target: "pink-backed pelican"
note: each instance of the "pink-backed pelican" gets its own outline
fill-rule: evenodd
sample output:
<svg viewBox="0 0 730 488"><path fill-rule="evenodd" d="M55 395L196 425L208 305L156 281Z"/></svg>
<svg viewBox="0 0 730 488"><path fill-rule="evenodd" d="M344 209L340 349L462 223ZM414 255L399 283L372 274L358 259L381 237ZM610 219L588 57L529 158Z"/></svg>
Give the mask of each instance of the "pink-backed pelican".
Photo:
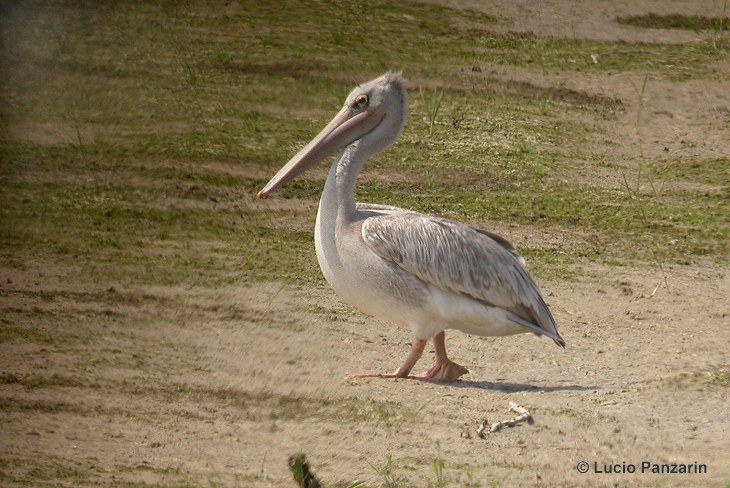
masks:
<svg viewBox="0 0 730 488"><path fill-rule="evenodd" d="M406 116L406 84L400 74L390 72L354 89L339 112L316 137L297 153L265 186L256 196L261 199L332 154L338 153L326 179L317 214L314 237L317 257L324 277L343 301L381 320L410 327L414 337L410 351L402 365L393 374L364 374L357 377L411 377L444 381L454 381L469 370L447 358L444 329L457 329L477 336L502 336L530 332L549 337L558 345L565 346L541 293L512 245L505 238L468 225L391 206L355 203L354 194L357 177L369 157L393 145L403 129ZM422 375L408 376L432 337L435 351L435 365Z"/></svg>

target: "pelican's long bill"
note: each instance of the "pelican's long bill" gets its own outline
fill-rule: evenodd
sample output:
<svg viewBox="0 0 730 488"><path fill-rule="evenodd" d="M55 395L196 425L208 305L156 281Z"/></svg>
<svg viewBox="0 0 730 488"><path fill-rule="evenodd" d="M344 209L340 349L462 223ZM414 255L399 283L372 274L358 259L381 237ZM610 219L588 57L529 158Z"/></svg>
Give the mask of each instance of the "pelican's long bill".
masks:
<svg viewBox="0 0 730 488"><path fill-rule="evenodd" d="M264 198L269 194L338 150L342 149L371 131L381 122L385 114L382 109L370 110L354 113L350 106L346 105L340 111L315 138L303 148L283 167L276 174L257 195L259 199Z"/></svg>

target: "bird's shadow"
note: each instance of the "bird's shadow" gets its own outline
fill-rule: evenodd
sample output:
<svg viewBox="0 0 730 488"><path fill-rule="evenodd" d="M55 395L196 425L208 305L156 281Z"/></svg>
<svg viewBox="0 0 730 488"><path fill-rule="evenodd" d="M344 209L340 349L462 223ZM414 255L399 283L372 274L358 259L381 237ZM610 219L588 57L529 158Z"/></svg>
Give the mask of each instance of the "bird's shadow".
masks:
<svg viewBox="0 0 730 488"><path fill-rule="evenodd" d="M569 391L582 392L600 390L599 386L564 385L546 386L539 386L528 384L504 382L472 381L463 380L450 383L443 383L443 384L457 388L466 388L496 391L507 393L532 392L554 392Z"/></svg>

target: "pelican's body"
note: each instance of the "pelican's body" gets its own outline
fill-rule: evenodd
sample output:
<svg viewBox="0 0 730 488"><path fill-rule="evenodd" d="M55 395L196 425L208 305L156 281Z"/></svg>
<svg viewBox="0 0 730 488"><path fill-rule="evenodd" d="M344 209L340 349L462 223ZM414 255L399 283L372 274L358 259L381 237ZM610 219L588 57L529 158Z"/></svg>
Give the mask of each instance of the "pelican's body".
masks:
<svg viewBox="0 0 730 488"><path fill-rule="evenodd" d="M325 278L343 301L381 320L410 327L414 335L411 353L394 374L365 376L407 377L422 354L426 342L433 337L436 354L436 365L419 377L453 381L468 370L449 360L446 354L444 329L457 329L479 336L501 336L529 332L546 335L560 345L564 344L557 331L555 323L540 293L511 245L501 237L460 223L389 206L355 203L354 196L356 178L369 156L391 145L399 135L405 122L405 86L399 75L389 73L355 89L336 118L273 178L258 195L263 197L334 151L340 151L329 172L319 205L315 227L315 244L319 263Z"/></svg>

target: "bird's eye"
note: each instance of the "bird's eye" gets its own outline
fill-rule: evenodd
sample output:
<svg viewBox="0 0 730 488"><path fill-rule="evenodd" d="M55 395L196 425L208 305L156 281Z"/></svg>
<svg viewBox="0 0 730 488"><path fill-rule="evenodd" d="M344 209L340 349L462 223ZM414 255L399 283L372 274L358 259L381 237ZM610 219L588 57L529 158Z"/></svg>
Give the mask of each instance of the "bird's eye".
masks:
<svg viewBox="0 0 730 488"><path fill-rule="evenodd" d="M355 100L353 107L358 109L362 109L368 105L369 100L368 96L363 94L364 95L359 95Z"/></svg>

